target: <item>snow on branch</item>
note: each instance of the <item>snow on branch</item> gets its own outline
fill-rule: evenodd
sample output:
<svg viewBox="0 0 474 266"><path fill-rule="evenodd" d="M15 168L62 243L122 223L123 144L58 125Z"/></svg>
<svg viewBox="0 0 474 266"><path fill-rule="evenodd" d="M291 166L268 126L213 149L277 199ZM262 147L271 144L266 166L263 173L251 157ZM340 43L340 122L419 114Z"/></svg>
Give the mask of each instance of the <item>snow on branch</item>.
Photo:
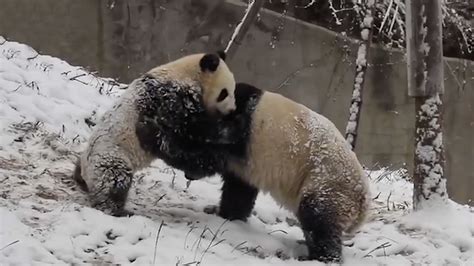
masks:
<svg viewBox="0 0 474 266"><path fill-rule="evenodd" d="M369 52L372 37L373 23L374 19L372 14L373 10L373 2L368 1L368 5L361 23L362 28L361 35L362 40L359 44L356 62L356 71L354 80L353 91L349 113L349 117L345 133L346 139L352 150L354 150L357 137L358 125L360 118L362 103L362 93L367 65L368 52Z"/></svg>
<svg viewBox="0 0 474 266"><path fill-rule="evenodd" d="M250 0L241 22L237 25L225 50L227 56L230 60L236 51L238 45L240 45L246 33L250 28L257 16L259 11L264 4L264 0Z"/></svg>

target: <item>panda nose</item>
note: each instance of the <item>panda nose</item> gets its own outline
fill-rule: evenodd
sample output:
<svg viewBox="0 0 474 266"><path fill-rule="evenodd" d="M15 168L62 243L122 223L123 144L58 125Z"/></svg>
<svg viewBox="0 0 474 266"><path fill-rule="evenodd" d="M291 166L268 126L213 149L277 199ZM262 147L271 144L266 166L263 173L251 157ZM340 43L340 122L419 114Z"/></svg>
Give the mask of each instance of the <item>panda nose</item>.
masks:
<svg viewBox="0 0 474 266"><path fill-rule="evenodd" d="M228 109L227 107L228 112L227 113L228 115L234 113L236 110L236 106L234 105L231 106L230 105Z"/></svg>

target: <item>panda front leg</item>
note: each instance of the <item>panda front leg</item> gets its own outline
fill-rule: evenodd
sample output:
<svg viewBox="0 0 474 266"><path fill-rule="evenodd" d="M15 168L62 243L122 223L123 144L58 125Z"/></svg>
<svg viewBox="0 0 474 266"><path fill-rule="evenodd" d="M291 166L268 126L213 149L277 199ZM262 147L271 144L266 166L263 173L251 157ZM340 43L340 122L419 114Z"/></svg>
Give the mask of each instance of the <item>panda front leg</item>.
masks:
<svg viewBox="0 0 474 266"><path fill-rule="evenodd" d="M249 184L233 173L227 172L222 175L223 179L222 195L221 196L220 205L218 209L218 215L225 219L232 220L239 220L246 221L250 215L254 206L256 198L258 194L259 190L255 187Z"/></svg>
<svg viewBox="0 0 474 266"><path fill-rule="evenodd" d="M323 200L315 194L305 194L302 199L299 205L297 216L299 220L305 237L308 250L308 260L318 260L326 263L331 262L341 262L342 246L342 230L336 221L337 221L337 216L335 211L330 202Z"/></svg>
<svg viewBox="0 0 474 266"><path fill-rule="evenodd" d="M130 163L119 156L104 155L100 156L103 160L98 160L94 165L94 173L97 179L96 181L89 185L89 197L93 207L106 213L115 216L129 216L134 214L124 208L128 197L128 193L132 183L133 173Z"/></svg>

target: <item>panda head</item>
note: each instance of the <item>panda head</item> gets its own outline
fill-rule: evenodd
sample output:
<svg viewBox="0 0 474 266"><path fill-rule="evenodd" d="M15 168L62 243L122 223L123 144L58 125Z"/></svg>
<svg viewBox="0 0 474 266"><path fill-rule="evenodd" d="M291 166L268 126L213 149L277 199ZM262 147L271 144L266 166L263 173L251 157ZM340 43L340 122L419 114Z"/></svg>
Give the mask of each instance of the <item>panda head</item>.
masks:
<svg viewBox="0 0 474 266"><path fill-rule="evenodd" d="M225 62L225 55L222 51L215 54L206 54L201 57L199 61L200 79L200 83L202 90L202 95L204 104L208 112L213 115L227 115L236 109L235 98L235 80L233 74L230 70Z"/></svg>
<svg viewBox="0 0 474 266"><path fill-rule="evenodd" d="M147 74L157 79L168 82L170 81L179 83L182 87L194 90L202 97L203 104L208 114L215 116L224 116L230 114L236 109L235 98L235 80L233 74L224 61L226 55L222 52L216 52L218 53L198 54L189 55L150 70Z"/></svg>

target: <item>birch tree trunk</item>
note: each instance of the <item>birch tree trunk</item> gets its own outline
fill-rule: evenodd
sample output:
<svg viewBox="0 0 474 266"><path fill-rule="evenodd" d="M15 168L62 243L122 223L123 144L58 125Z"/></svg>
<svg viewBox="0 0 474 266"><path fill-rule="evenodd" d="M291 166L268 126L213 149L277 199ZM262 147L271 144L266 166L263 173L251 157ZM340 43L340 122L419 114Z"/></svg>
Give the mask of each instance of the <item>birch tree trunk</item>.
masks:
<svg viewBox="0 0 474 266"><path fill-rule="evenodd" d="M362 40L359 44L356 62L356 71L353 86L353 90L349 112L349 119L346 127L345 138L353 151L355 148L357 138L358 128L361 113L362 101L362 95L368 61L368 57L372 38L373 28L373 20L374 4L375 0L367 0L367 3L362 7L365 7L365 13L361 23L362 26L361 35ZM360 7L355 10L361 10L361 7Z"/></svg>
<svg viewBox="0 0 474 266"><path fill-rule="evenodd" d="M415 108L416 115L415 130L414 179L414 188L413 203L416 210L437 203L446 201L447 197L446 179L444 175L444 153L442 127L442 102L441 95L444 91L442 47L442 29L441 0L408 0L407 5L407 37L408 71L408 89L409 96L415 97Z"/></svg>

